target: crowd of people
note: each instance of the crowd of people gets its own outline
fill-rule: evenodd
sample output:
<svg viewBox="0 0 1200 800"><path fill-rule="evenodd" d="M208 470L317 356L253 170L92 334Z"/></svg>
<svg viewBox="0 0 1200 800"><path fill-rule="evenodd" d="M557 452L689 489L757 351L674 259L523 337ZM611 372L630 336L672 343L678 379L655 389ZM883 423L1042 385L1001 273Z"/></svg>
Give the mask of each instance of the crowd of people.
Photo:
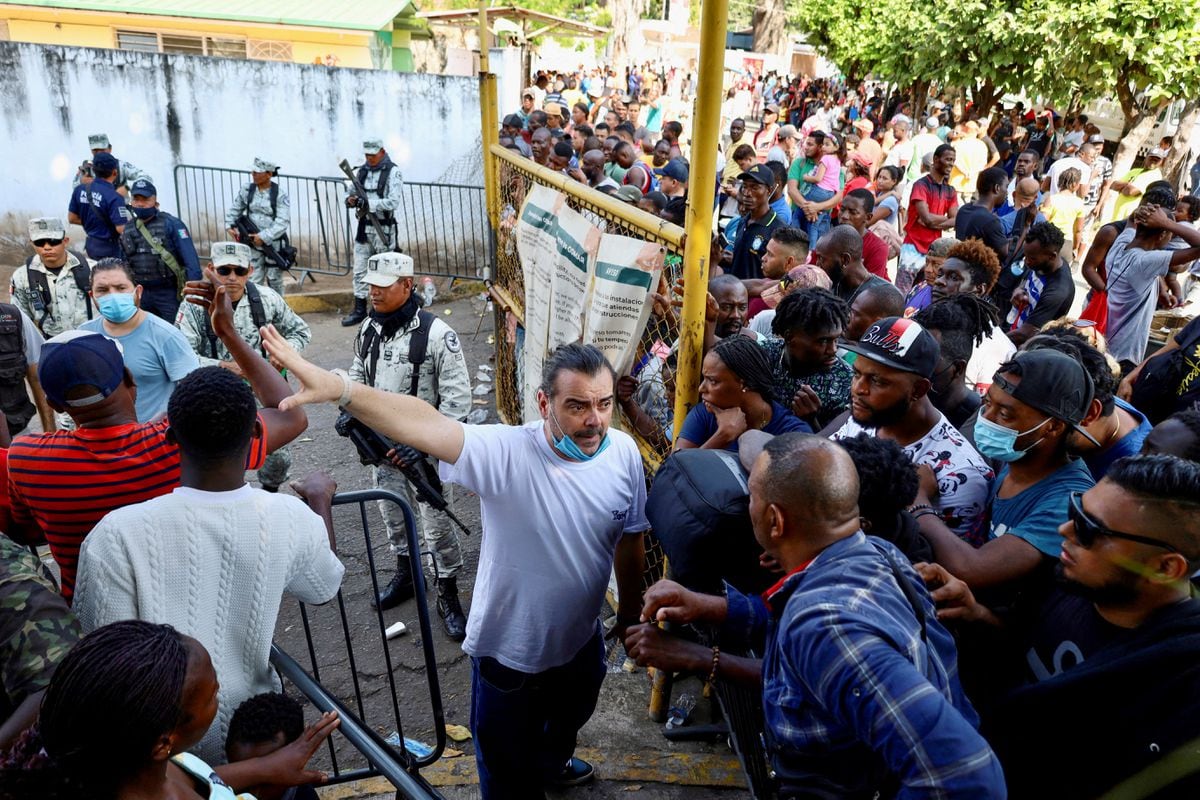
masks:
<svg viewBox="0 0 1200 800"><path fill-rule="evenodd" d="M289 483L288 445L307 429L306 404L328 403L431 460L442 480L478 495L484 533L469 617L458 598L464 558L454 529L408 485L397 450L373 470L375 485L410 494L431 559L443 628L472 658L471 734L484 798L529 798L594 779L595 768L574 754L578 733L595 711L606 669L600 609L615 573L617 610L609 631L638 664L752 687L763 701L763 741L779 797L1089 797L1182 757L1198 736L1200 603L1192 597L1200 549L1200 325L1192 320L1148 357L1154 308L1186 304L1200 250L1199 203L1163 180L1153 149L1136 172L1114 181L1085 118L1014 109L957 109L818 80L759 77L731 86L730 110L749 93L751 122L732 116L716 186L692 187L681 104L695 89L690 74L649 68L538 76L503 122L502 143L537 163L677 224L698 199L722 223L711 250L698 404L674 419L678 343L649 347L622 376L592 344L565 344L548 356L536 393L539 418L523 426L465 424L472 391L459 337L413 293L414 261L391 249L400 177L378 139L367 139L350 207L359 210L350 370L325 371L302 357L312 332L279 296L266 245L285 241L288 203L269 160L259 159L226 218L232 240L214 243L202 265L181 222L158 210L153 182L95 136L67 217L87 230L86 255L71 251L64 222L50 215L29 221L34 254L13 276L10 305L0 305L0 352L6 358L0 513L0 797L285 796L323 777L305 765L339 723L332 713L306 726L267 661L283 593L327 603L343 581L332 521L333 478L321 471ZM397 569L374 603L387 610L412 597L419 584L397 509L381 506ZM642 588L645 536L652 523L680 577ZM741 526L703 527L734 471ZM672 453L649 486L638 442L623 427ZM647 300L659 316L673 314L671 274ZM56 583L27 546L46 543L60 572ZM1093 289L1084 314L1076 314L1074 271ZM1181 797L1196 791L1198 769L1177 780ZM38 413L45 431L11 440ZM686 483L664 479L695 464Z"/></svg>

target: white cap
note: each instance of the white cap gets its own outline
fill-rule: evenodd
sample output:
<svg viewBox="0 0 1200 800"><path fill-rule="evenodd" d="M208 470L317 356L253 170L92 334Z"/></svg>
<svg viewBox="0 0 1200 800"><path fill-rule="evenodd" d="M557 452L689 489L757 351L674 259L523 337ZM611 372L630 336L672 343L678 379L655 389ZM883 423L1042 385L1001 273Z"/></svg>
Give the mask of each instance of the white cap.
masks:
<svg viewBox="0 0 1200 800"><path fill-rule="evenodd" d="M251 251L248 245L240 243L227 241L212 244L210 250L210 258L214 266L228 265L246 267L250 266Z"/></svg>
<svg viewBox="0 0 1200 800"><path fill-rule="evenodd" d="M60 218L44 217L31 219L28 224L29 235L32 242L44 239L64 239L66 232L66 228Z"/></svg>
<svg viewBox="0 0 1200 800"><path fill-rule="evenodd" d="M380 287L387 287L393 285L398 279L414 276L414 263L412 258L406 254L393 252L386 252L371 256L367 262L367 271L362 280L368 284Z"/></svg>
<svg viewBox="0 0 1200 800"><path fill-rule="evenodd" d="M925 121L925 126L930 129L937 129L940 125L940 119L936 116L931 116Z"/></svg>

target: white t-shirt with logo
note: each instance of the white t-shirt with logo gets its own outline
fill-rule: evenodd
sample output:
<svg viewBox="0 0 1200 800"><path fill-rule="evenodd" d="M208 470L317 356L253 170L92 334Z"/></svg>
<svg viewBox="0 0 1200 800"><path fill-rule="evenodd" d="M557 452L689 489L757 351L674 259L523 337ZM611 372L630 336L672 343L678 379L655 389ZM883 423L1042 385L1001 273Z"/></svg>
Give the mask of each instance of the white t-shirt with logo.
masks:
<svg viewBox="0 0 1200 800"><path fill-rule="evenodd" d="M610 445L590 462L573 462L560 457L545 439L542 420L522 426L488 425L464 426L464 448L456 463L440 463L440 478L466 487L480 496L483 533L478 572L463 649L474 657L493 657L507 668L534 674L568 662L594 634L618 543L623 534L639 534L650 526L645 516L646 487L642 459L634 440L621 430L609 429Z"/></svg>
<svg viewBox="0 0 1200 800"><path fill-rule="evenodd" d="M985 541L988 533L984 524L993 472L984 459L944 415L940 414L939 419L923 437L903 448L914 464L930 466L937 480L939 495L934 504L943 522L961 538L977 547ZM850 438L862 433L877 436L877 429L864 427L849 416L843 426L830 437L835 440Z"/></svg>

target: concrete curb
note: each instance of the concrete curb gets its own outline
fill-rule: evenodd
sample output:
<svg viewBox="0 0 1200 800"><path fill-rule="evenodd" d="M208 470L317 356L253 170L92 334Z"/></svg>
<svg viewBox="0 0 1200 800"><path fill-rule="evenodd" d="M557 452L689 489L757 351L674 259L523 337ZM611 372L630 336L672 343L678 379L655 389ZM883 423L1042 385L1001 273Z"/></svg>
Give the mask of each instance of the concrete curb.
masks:
<svg viewBox="0 0 1200 800"><path fill-rule="evenodd" d="M354 300L353 291L349 289L343 290L330 290L293 294L285 294L284 299L295 313L300 314L326 312L339 312L349 311L353 306Z"/></svg>

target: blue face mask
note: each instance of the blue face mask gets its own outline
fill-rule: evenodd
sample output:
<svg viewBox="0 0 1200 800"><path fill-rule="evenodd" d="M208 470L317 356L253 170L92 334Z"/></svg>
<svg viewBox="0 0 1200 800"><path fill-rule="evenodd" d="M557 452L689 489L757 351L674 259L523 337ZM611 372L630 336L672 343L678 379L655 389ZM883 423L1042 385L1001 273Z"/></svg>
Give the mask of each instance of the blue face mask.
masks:
<svg viewBox="0 0 1200 800"><path fill-rule="evenodd" d="M552 436L553 446L557 452L569 459L584 462L589 461L600 455L610 445L610 437L606 431L599 445L594 453L590 455L583 452L573 439L564 432L562 438ZM558 430L563 431L562 427L554 414L553 410L550 410L550 416Z"/></svg>
<svg viewBox="0 0 1200 800"><path fill-rule="evenodd" d="M130 209L136 217L144 221L148 221L154 218L158 212L158 207L131 207Z"/></svg>
<svg viewBox="0 0 1200 800"><path fill-rule="evenodd" d="M132 318L137 311L134 295L130 293L111 293L101 297L97 302L100 313L105 319L113 323L122 323Z"/></svg>
<svg viewBox="0 0 1200 800"><path fill-rule="evenodd" d="M977 419L975 430L975 443L980 453L986 457L1010 464L1020 459L1040 443L1044 437L1023 450L1016 450L1015 443L1019 437L1037 430L1049 422L1049 418L1026 431L1016 431L990 421L980 414Z"/></svg>

